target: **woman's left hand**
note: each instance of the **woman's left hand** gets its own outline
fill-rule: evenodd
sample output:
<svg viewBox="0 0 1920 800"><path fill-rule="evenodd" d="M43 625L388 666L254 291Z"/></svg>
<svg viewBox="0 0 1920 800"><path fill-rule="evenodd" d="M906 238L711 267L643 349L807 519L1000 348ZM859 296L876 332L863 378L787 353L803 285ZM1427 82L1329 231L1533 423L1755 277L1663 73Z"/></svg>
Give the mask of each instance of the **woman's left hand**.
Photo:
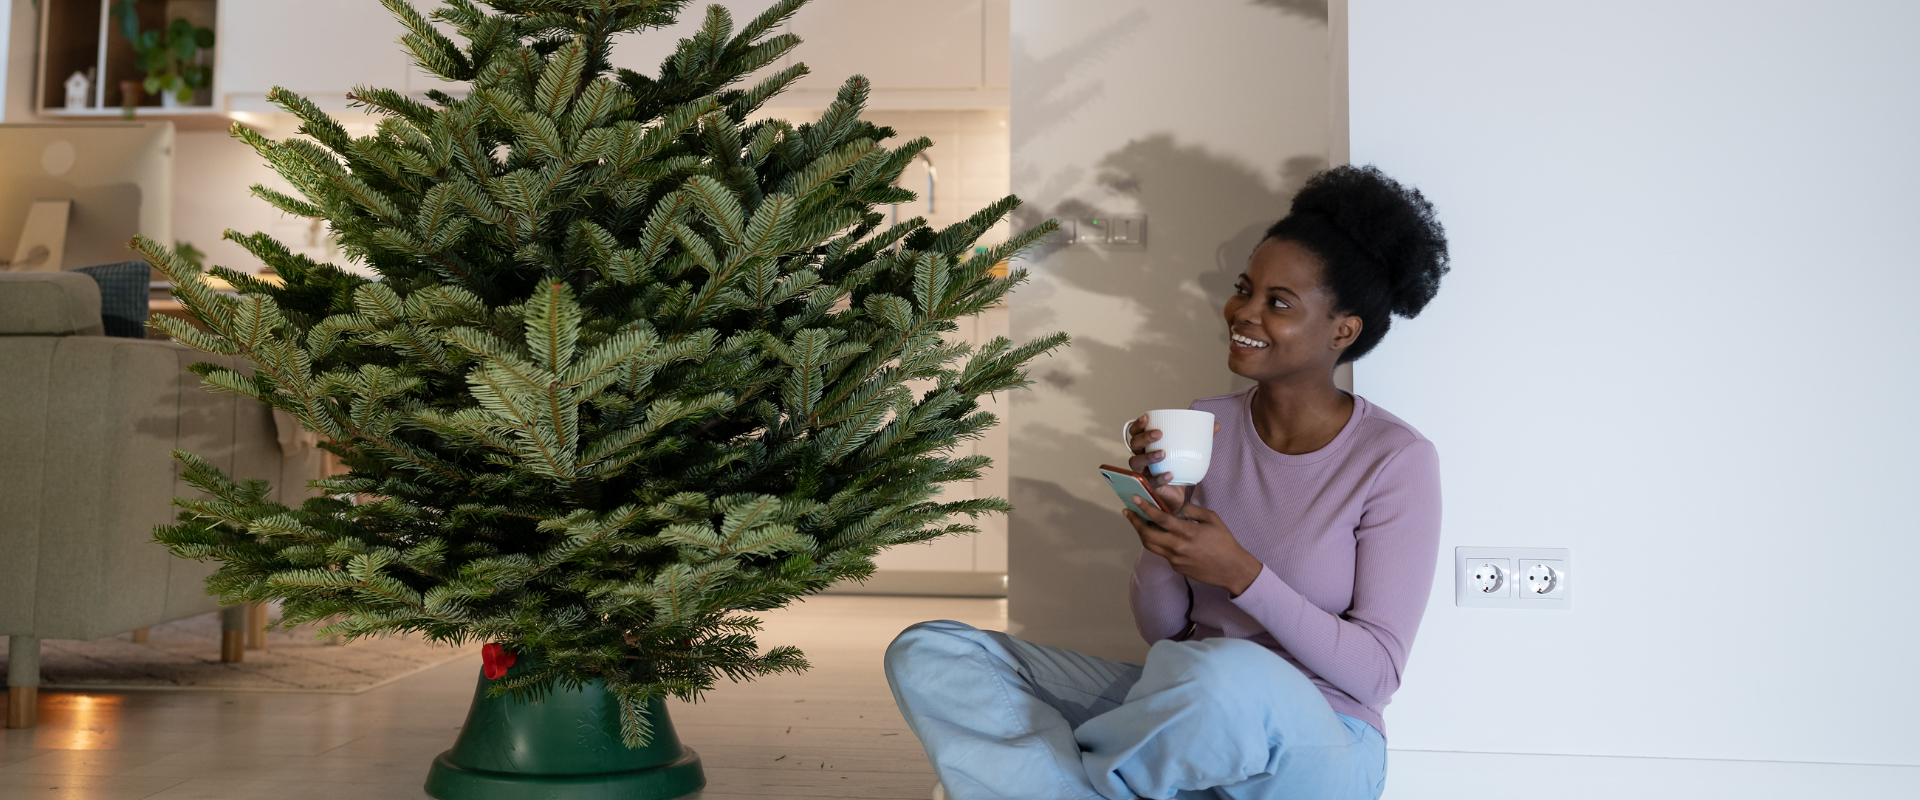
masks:
<svg viewBox="0 0 1920 800"><path fill-rule="evenodd" d="M1147 550L1166 559L1178 573L1201 582L1226 588L1235 598L1245 591L1265 568L1258 559L1242 547L1218 515L1208 509L1189 503L1180 512L1178 517L1166 513L1144 498L1135 498L1135 503L1146 510L1150 519L1143 519L1129 509L1123 512Z"/></svg>

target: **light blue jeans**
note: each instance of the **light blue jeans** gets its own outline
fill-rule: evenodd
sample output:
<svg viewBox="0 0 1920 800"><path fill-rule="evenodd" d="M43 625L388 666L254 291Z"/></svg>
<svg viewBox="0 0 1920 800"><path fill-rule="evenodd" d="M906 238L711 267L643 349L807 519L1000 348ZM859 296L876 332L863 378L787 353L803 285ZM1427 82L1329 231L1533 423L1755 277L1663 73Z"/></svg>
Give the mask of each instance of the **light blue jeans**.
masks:
<svg viewBox="0 0 1920 800"><path fill-rule="evenodd" d="M955 800L1014 798L1025 800L1225 799L1230 800L1375 800L1383 791L1386 755L1384 738L1368 723L1333 711L1316 687L1289 663L1257 643L1231 638L1154 643L1143 667L1035 644L943 619L914 625L898 636L885 653L886 672L899 708L926 750L940 780Z"/></svg>

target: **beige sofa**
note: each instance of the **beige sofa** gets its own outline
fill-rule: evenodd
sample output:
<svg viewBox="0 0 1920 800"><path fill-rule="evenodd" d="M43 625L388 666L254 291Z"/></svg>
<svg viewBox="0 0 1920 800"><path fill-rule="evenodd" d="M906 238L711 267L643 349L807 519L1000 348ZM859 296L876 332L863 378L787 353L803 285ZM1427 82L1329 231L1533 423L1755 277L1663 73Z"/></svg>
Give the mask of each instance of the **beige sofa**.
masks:
<svg viewBox="0 0 1920 800"><path fill-rule="evenodd" d="M176 519L172 498L196 492L180 478L172 450L181 449L203 456L235 477L265 478L295 503L320 467L319 451L296 442L298 431L282 431L269 408L245 399L207 392L186 366L213 358L167 341L102 336L99 290L90 277L72 273L0 273L0 633L9 636L9 728L34 724L40 639L93 639L213 611L220 607L203 584L215 565L176 558L152 540L153 528ZM230 642L235 642L246 615L236 607L223 618ZM237 646L223 649L223 656L237 661Z"/></svg>

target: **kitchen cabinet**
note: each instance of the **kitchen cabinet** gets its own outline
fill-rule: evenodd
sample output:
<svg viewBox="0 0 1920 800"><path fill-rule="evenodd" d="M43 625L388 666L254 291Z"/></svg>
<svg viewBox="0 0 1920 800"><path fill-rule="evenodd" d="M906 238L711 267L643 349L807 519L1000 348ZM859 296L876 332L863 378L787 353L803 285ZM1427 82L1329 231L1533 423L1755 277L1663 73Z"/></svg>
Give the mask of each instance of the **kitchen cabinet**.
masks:
<svg viewBox="0 0 1920 800"><path fill-rule="evenodd" d="M793 54L763 71L769 74L796 59L807 63L813 73L771 105L788 108L825 108L847 75L865 74L874 85L870 107L877 109L964 109L1006 107L1008 0L816 0L802 9L786 28L806 40ZM273 86L285 86L328 110L346 110L348 92L357 85L388 87L416 94L443 84L414 68L397 41L405 30L377 0L249 0L222 4L219 34L221 47L217 69L223 109L244 112L273 112L264 97ZM681 39L697 30L709 2L690 3L674 27L631 34L616 41L611 58L616 65L652 75ZM738 27L771 5L771 0L724 0ZM436 5L430 0L413 0L424 11Z"/></svg>
<svg viewBox="0 0 1920 800"><path fill-rule="evenodd" d="M308 0L252 0L227 4L223 11L221 84L228 97L228 108L233 111L270 112L279 110L266 102L266 94L277 85L304 96L330 112L347 109L346 95L353 87L364 85L406 90L413 70L407 54L397 42L405 30L386 8L374 0L349 0L321 3Z"/></svg>
<svg viewBox="0 0 1920 800"><path fill-rule="evenodd" d="M835 91L847 75L864 74L880 89L962 90L982 87L982 0L818 0L804 7L791 21L791 30L805 41L797 54L814 71L796 89Z"/></svg>

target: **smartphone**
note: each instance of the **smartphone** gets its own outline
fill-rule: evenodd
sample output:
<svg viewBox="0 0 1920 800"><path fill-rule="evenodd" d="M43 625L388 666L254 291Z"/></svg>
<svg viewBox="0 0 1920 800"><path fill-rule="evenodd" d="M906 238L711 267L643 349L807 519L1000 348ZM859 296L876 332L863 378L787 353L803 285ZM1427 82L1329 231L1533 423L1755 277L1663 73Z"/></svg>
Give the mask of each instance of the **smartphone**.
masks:
<svg viewBox="0 0 1920 800"><path fill-rule="evenodd" d="M1099 469L1103 477L1126 507L1145 520L1152 520L1133 499L1137 496L1145 498L1163 513L1173 513L1153 491L1145 476L1124 468L1102 465Z"/></svg>

